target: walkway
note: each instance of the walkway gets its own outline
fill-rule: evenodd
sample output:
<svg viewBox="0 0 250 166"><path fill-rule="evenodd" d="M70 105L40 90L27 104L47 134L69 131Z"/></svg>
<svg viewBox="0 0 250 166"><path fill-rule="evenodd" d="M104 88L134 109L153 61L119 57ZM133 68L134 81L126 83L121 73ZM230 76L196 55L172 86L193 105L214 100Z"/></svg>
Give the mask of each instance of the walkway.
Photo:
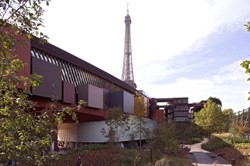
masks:
<svg viewBox="0 0 250 166"><path fill-rule="evenodd" d="M189 157L191 160L194 166L233 166L230 163L223 158L215 154L205 150L201 149L201 144L208 142L208 139L205 138L201 143L199 143L191 145L186 145L189 149L190 147Z"/></svg>

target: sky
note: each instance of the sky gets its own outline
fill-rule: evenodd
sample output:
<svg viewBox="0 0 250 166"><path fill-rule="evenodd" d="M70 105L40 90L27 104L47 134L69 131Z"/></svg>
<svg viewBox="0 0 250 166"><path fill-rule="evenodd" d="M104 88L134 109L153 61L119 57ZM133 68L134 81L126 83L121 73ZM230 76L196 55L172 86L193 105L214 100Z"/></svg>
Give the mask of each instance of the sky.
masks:
<svg viewBox="0 0 250 166"><path fill-rule="evenodd" d="M45 28L43 30L49 37L49 42L54 45L86 61L120 79L121 79L124 49L125 31L125 27L124 18L127 13L127 3L132 22L131 27L132 59L133 59L134 80L138 90L143 90L150 97L158 98L183 97L189 97L189 103L205 100L210 96L219 98L222 101L223 109L231 108L236 112L249 107L248 94L250 90L250 82L246 82L248 76L240 65L243 60L249 59L250 51L250 32L247 33L245 25L250 19L250 0L104 0L93 0L89 1L85 0L52 0L50 6L45 8L44 19Z"/></svg>

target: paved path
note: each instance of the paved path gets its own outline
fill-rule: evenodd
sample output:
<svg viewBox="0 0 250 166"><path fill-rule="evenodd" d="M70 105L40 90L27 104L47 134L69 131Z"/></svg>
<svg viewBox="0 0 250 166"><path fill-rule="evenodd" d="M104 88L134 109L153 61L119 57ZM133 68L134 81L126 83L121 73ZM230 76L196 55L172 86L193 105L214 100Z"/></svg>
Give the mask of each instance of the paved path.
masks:
<svg viewBox="0 0 250 166"><path fill-rule="evenodd" d="M223 158L215 154L208 151L204 150L201 148L201 144L208 142L208 139L205 138L201 143L199 143L191 145L186 145L189 149L190 147L189 157L194 165L197 166L233 166L230 163Z"/></svg>

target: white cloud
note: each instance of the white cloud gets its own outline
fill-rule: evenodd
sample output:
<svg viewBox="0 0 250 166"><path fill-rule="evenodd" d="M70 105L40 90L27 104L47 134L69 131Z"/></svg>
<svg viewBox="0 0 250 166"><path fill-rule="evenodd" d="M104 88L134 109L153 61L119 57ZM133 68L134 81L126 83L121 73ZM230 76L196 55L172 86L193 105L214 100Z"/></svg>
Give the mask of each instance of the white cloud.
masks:
<svg viewBox="0 0 250 166"><path fill-rule="evenodd" d="M231 64L226 65L219 68L219 72L214 75L208 76L204 78L192 79L192 77L182 77L167 83L155 86L154 84L145 84L140 86L146 87L146 93L155 97L189 97L189 102L198 102L206 99L211 96L220 98L223 104L224 108L231 108L237 111L249 107L249 103L247 100L247 93L249 90L249 85L246 80L248 75L245 75L243 70L240 66L238 61Z"/></svg>
<svg viewBox="0 0 250 166"><path fill-rule="evenodd" d="M216 75L212 77L213 81L214 81L219 84L228 83L232 82L233 83L235 82L233 81L238 81L238 85L239 84L243 82L246 82L247 78L247 76L248 75L244 74L244 71L242 67L240 67L240 63L243 61L237 61L233 63L225 66L221 67L217 74L218 75Z"/></svg>

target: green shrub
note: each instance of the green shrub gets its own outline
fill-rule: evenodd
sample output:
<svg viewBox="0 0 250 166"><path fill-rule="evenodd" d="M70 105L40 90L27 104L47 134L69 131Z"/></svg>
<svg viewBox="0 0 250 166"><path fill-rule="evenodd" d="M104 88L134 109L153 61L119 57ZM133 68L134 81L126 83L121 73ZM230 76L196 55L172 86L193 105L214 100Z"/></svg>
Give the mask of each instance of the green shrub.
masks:
<svg viewBox="0 0 250 166"><path fill-rule="evenodd" d="M203 140L200 138L195 137L197 138L192 138L191 141L192 144L199 143Z"/></svg>
<svg viewBox="0 0 250 166"><path fill-rule="evenodd" d="M246 162L245 162L241 165L244 166L250 166L250 163Z"/></svg>
<svg viewBox="0 0 250 166"><path fill-rule="evenodd" d="M233 137L234 141L234 143L250 143L250 140L242 137Z"/></svg>
<svg viewBox="0 0 250 166"><path fill-rule="evenodd" d="M202 144L202 148L206 150L210 151L221 148L231 146L230 142L227 141L215 136L211 137L211 138L208 143L204 144Z"/></svg>
<svg viewBox="0 0 250 166"><path fill-rule="evenodd" d="M234 146L235 147L239 149L250 149L250 143L235 143Z"/></svg>
<svg viewBox="0 0 250 166"><path fill-rule="evenodd" d="M129 166L133 165L140 166L150 165L151 160L150 151L146 151L132 150L125 150L124 148L124 152L121 155L119 162L119 165L122 166Z"/></svg>
<svg viewBox="0 0 250 166"><path fill-rule="evenodd" d="M69 154L74 154L76 153L85 151L90 150L98 150L107 149L111 149L111 145L109 144L86 144L82 145L79 145L76 147L68 150L70 151L66 152Z"/></svg>
<svg viewBox="0 0 250 166"><path fill-rule="evenodd" d="M171 159L169 163L170 166L193 166L188 160L176 157L175 157Z"/></svg>
<svg viewBox="0 0 250 166"><path fill-rule="evenodd" d="M193 166L193 164L189 161L188 160L177 157L173 157L169 158L170 157L165 157L160 160L156 162L155 166Z"/></svg>
<svg viewBox="0 0 250 166"><path fill-rule="evenodd" d="M128 166L132 165L130 166L134 165L134 162L135 154L134 150L130 150L126 151L123 153L122 154L119 161L119 165L122 166Z"/></svg>

